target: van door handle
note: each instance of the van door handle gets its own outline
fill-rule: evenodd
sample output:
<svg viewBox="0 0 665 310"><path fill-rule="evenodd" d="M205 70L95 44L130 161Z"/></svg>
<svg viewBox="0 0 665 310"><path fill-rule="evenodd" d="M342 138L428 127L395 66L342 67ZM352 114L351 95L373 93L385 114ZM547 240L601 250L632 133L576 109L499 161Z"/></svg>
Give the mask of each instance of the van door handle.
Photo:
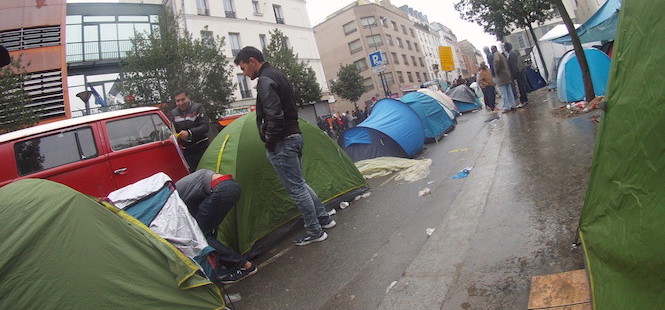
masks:
<svg viewBox="0 0 665 310"><path fill-rule="evenodd" d="M119 168L121 169L114 170L113 173L118 175L122 175L125 174L128 169L126 168Z"/></svg>

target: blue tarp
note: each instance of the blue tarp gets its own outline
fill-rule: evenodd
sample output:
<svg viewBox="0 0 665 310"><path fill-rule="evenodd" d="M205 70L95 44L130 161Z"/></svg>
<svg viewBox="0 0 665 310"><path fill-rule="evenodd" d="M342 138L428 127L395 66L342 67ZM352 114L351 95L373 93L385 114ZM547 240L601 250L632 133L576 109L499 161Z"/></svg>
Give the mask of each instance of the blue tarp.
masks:
<svg viewBox="0 0 665 310"><path fill-rule="evenodd" d="M413 92L405 95L399 100L403 102L413 109L418 115L423 125L425 133L426 142L433 142L440 139L446 133L453 129L455 125L453 121L445 110L446 108L437 100L423 93L417 92Z"/></svg>
<svg viewBox="0 0 665 310"><path fill-rule="evenodd" d="M557 87L558 97L561 102L571 102L583 100L585 97L584 84L580 67L576 55L572 49L562 57L557 74ZM589 67L594 88L595 96L605 95L608 80L610 65L610 59L606 54L599 50L594 48L585 48L584 51Z"/></svg>
<svg viewBox="0 0 665 310"><path fill-rule="evenodd" d="M412 157L420 152L423 148L425 136L424 126L415 111L399 100L387 98L378 101L372 108L369 116L360 124L345 131L340 138L339 143L354 161L384 156Z"/></svg>
<svg viewBox="0 0 665 310"><path fill-rule="evenodd" d="M619 10L621 6L621 0L607 0L604 5L599 8L590 18L577 29L577 33L580 39L581 43L586 43L598 41L610 41L615 39L618 22ZM567 34L551 41L562 44L570 45L572 44L572 40L569 34Z"/></svg>

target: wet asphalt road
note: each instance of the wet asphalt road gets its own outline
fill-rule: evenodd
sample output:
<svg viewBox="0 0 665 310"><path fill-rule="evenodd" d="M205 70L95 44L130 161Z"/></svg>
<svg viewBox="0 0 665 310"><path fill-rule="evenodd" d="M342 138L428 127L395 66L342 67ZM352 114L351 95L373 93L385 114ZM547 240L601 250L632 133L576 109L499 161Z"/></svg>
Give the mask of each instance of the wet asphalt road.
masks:
<svg viewBox="0 0 665 310"><path fill-rule="evenodd" d="M255 309L527 309L531 276L584 268L581 248L573 248L580 211L583 205L593 152L597 124L589 119L595 112L572 118L555 117L551 113L559 104L554 93L539 90L530 94L531 105L501 116L497 121L485 122L499 114L482 111L462 115L455 130L437 144L428 144L419 158L431 158L430 176L414 183L397 182L386 177L370 180L371 196L355 202L334 216L338 226L330 230L328 241L297 248L287 239L254 261L260 266L257 274L237 284L225 287L228 293L241 293L243 300L233 305L238 310ZM449 179L466 166L475 167L466 179ZM426 186L432 194L421 197L417 193ZM426 234L426 228L436 228L431 237Z"/></svg>

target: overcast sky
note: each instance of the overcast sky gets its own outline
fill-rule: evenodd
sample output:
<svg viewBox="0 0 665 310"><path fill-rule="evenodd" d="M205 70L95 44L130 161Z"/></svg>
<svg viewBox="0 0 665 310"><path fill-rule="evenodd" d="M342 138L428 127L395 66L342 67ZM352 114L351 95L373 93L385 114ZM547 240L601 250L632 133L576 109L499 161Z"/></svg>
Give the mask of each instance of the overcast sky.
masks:
<svg viewBox="0 0 665 310"><path fill-rule="evenodd" d="M499 45L494 36L489 34L484 33L482 27L461 19L459 13L454 8L454 4L460 0L391 0L392 4L398 7L406 4L412 8L419 11L427 16L429 22L438 22L450 28L457 37L458 41L469 40L481 53L483 46ZM351 0L332 1L330 0L306 0L308 13L313 27L324 21L327 16L355 1Z"/></svg>

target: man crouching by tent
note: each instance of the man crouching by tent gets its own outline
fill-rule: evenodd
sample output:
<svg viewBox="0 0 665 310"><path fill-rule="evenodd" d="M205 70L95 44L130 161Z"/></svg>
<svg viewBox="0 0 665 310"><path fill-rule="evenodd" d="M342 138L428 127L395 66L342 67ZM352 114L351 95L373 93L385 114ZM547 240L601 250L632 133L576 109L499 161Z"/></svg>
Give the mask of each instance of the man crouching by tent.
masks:
<svg viewBox="0 0 665 310"><path fill-rule="evenodd" d="M317 195L305 181L302 174L302 163L303 137L300 130L293 86L284 73L273 67L265 61L262 52L253 47L249 46L240 50L234 61L240 68L246 76L253 80L259 78L257 85L256 116L260 137L265 144L268 159L278 174L289 195L295 202L304 219L305 233L300 239L295 240L295 245L305 245L326 240L327 236L323 229L333 228L336 224L330 217Z"/></svg>
<svg viewBox="0 0 665 310"><path fill-rule="evenodd" d="M227 268L231 272L217 276L217 281L226 284L234 283L254 274L258 271L257 267L241 255L233 251L216 239L216 229L240 197L240 187L231 175L224 175L218 174L211 170L201 169L183 178L176 182L176 188L180 197L186 204L190 213L196 221L210 246L216 250L217 256L217 263Z"/></svg>

